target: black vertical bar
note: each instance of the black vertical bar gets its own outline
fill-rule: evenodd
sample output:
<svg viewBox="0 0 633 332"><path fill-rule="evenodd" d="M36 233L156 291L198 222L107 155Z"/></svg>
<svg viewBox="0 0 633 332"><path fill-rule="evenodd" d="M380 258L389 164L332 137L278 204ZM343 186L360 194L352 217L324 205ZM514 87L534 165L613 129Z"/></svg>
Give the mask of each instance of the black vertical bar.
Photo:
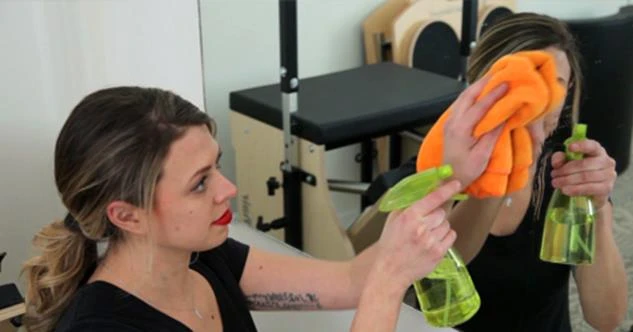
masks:
<svg viewBox="0 0 633 332"><path fill-rule="evenodd" d="M6 252L2 252L1 254L0 252L0 273L2 270L2 261L5 257L7 253Z"/></svg>
<svg viewBox="0 0 633 332"><path fill-rule="evenodd" d="M295 92L298 90L298 85L293 87L290 82L292 78L298 78L297 73L297 23L296 0L279 0L280 38L280 52L281 68L286 71L281 76L281 91L286 93Z"/></svg>
<svg viewBox="0 0 633 332"><path fill-rule="evenodd" d="M477 24L477 20L478 0L463 0L462 23L462 28L461 37L462 35L460 52L462 56L470 56L470 48L471 42L476 39Z"/></svg>
<svg viewBox="0 0 633 332"><path fill-rule="evenodd" d="M470 55L471 47L471 43L476 40L478 13L478 0L463 0L462 15L462 21L460 53L462 57L462 75L463 81L466 81L467 60Z"/></svg>
<svg viewBox="0 0 633 332"><path fill-rule="evenodd" d="M294 166L292 171L283 171L284 215L286 221L284 233L285 235L285 242L301 251L303 248L302 217L302 201L301 188L302 184L299 172L294 171Z"/></svg>
<svg viewBox="0 0 633 332"><path fill-rule="evenodd" d="M292 108L298 93L297 46L297 16L295 0L279 0L280 58L281 65L280 86L282 96L287 102L283 103L283 115L297 111ZM283 192L285 227L285 242L299 250L303 250L302 215L301 178L295 167L296 160L288 159L289 149L295 149L295 146L286 146L286 158L282 166L283 178ZM284 128L284 133L291 133L291 127ZM290 123L283 122L285 126L290 126Z"/></svg>
<svg viewBox="0 0 633 332"><path fill-rule="evenodd" d="M401 135L395 134L390 136L389 147L390 152L389 155L389 159L390 169L394 169L400 167L402 162L401 158L402 150L402 140Z"/></svg>
<svg viewBox="0 0 633 332"><path fill-rule="evenodd" d="M373 179L373 157L374 145L372 140L363 140L361 144L361 182L370 183ZM361 195L361 212L368 206L370 205L368 198L364 195Z"/></svg>

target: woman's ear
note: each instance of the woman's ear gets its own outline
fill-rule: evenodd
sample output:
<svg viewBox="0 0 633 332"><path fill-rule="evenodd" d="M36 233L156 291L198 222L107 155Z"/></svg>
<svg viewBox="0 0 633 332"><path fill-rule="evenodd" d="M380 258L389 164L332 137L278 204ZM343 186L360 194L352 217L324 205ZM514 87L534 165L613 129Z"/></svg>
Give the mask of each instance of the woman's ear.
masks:
<svg viewBox="0 0 633 332"><path fill-rule="evenodd" d="M109 219L114 225L123 230L130 233L141 235L145 234L148 230L147 223L140 208L123 201L112 201L107 207L107 215Z"/></svg>

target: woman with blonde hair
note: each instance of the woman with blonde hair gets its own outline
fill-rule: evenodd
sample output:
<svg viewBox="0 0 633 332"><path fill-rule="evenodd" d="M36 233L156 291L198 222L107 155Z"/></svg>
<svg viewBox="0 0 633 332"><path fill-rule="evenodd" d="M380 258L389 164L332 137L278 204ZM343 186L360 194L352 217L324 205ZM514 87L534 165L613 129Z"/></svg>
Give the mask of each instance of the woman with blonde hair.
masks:
<svg viewBox="0 0 633 332"><path fill-rule="evenodd" d="M25 325L28 331L256 331L250 310L316 310L357 308L352 331L394 330L403 294L412 281L430 273L456 239L440 207L461 189L457 181L448 181L433 193L405 210L392 213L378 243L348 262L334 262L269 253L228 238L227 226L232 220L230 201L236 194L236 188L220 171L221 148L215 139L216 127L208 115L174 93L156 88L116 87L97 91L88 95L74 108L59 134L55 151L55 181L62 201L69 212L65 219L44 226L33 240L42 253L26 262L24 269L27 285ZM99 255L98 243L107 245L105 254Z"/></svg>

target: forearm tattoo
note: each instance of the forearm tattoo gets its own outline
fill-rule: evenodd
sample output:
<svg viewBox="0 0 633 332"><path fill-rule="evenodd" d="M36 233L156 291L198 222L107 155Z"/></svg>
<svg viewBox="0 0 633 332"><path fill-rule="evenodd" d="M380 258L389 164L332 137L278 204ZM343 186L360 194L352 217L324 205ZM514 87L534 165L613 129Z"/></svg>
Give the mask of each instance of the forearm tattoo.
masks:
<svg viewBox="0 0 633 332"><path fill-rule="evenodd" d="M317 296L313 293L300 293L282 292L280 293L267 293L263 294L257 293L246 296L247 302L251 310L316 310L321 309L321 305Z"/></svg>

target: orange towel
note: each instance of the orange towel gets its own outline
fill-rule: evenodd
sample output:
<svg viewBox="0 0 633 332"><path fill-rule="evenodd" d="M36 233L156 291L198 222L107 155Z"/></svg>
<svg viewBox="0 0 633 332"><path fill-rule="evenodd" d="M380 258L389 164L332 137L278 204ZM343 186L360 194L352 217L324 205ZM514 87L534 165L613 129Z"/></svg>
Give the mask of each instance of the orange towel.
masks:
<svg viewBox="0 0 633 332"><path fill-rule="evenodd" d="M524 51L502 57L494 64L486 75L491 77L476 100L480 99L505 81L509 85L505 95L494 104L475 127L472 134L476 139L493 130L506 121L484 173L465 189L467 194L479 198L503 196L522 188L527 184L529 168L533 162L531 137L525 126L554 109L564 98L566 88L557 81L557 72L554 59L549 53L542 51ZM450 107L436 122L422 143L417 158L417 170L420 171L442 164L443 138L443 128L446 120L452 111Z"/></svg>

